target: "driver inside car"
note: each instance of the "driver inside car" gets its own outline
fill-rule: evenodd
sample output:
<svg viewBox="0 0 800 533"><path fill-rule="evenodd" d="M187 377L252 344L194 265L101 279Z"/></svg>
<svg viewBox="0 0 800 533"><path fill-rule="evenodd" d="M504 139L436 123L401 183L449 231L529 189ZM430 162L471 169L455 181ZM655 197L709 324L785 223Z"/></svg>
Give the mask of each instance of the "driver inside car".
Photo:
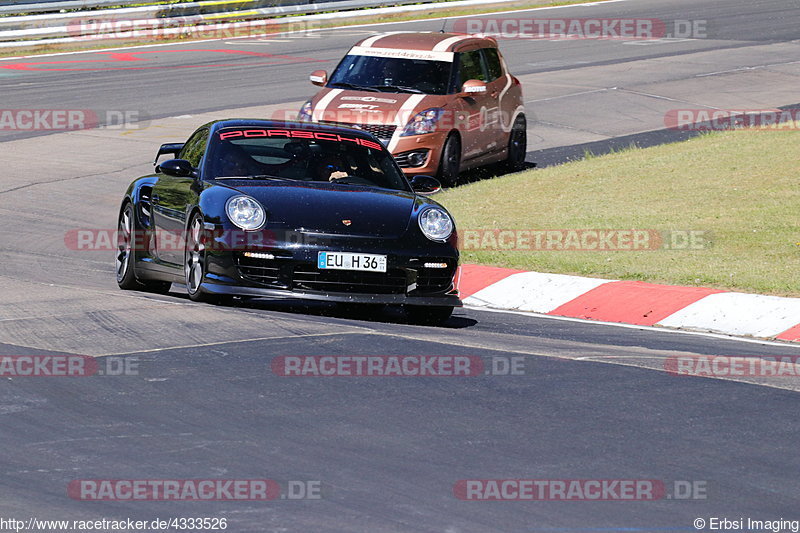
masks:
<svg viewBox="0 0 800 533"><path fill-rule="evenodd" d="M346 166L342 158L335 154L323 154L318 160L315 165L314 173L316 181L326 181L333 182L339 179L347 177L349 174L346 170Z"/></svg>

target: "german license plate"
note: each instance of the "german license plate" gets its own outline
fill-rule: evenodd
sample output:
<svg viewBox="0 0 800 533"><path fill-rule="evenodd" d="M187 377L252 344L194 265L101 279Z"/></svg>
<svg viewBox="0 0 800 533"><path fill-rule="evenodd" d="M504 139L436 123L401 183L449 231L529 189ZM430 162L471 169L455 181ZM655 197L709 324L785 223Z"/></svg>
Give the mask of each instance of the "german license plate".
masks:
<svg viewBox="0 0 800 533"><path fill-rule="evenodd" d="M363 271L386 272L386 255L381 255L344 252L318 252L318 269L325 269L350 270Z"/></svg>

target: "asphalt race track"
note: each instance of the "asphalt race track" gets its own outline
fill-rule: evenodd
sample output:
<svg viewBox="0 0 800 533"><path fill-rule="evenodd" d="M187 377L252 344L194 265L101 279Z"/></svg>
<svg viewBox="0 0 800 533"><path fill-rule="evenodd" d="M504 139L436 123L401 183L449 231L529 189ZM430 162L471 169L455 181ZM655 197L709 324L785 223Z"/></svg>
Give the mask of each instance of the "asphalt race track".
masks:
<svg viewBox="0 0 800 533"><path fill-rule="evenodd" d="M668 37L650 40L545 40L503 39L501 45L511 71L523 81L529 127L529 151L608 140L625 135L664 129L664 112L675 108L724 109L757 109L797 103L797 2L778 0L621 0L609 3L501 15L507 17L622 18L647 18L662 21L666 35L685 35L687 20L697 27L697 37ZM40 58L0 60L0 79L5 109L53 109L56 102L65 109L89 109L97 112L99 123L118 121L120 112L143 120L271 105L294 111L315 92L307 77L316 68L331 71L354 41L379 31L395 31L463 29L455 20L436 20L294 34L277 38L243 38ZM0 131L0 140L46 133L25 131Z"/></svg>
<svg viewBox="0 0 800 533"><path fill-rule="evenodd" d="M694 531L695 519L799 520L798 378L733 380L673 376L663 370L670 356L689 354L771 356L800 354L795 346L651 329L622 327L463 308L442 328L413 326L395 311L376 315L330 305L259 301L227 308L193 303L175 285L170 296L120 291L115 284L112 252L71 250L64 235L78 228L115 228L120 197L131 179L146 172L159 143L183 140L204 119L295 108L314 91L306 75L317 67L330 69L357 37L383 30L440 29L441 21L318 32L318 37L230 40L0 61L0 91L3 109L90 109L98 112L137 112L140 128L68 132L0 131L3 172L0 182L0 355L95 355L107 375L69 378L2 378L0 390L0 519L84 520L225 517L232 532L448 532ZM623 136L646 138L662 128L664 112L677 108L765 108L797 102L799 5L783 0L627 0L537 13L537 17L635 17L707 21L707 37L638 44L615 41L501 41L512 71L523 79L530 124L529 161L585 143L611 143ZM70 481L117 480L268 479L290 486L320 487L319 497L268 501L85 501L68 496ZM474 356L491 366L519 360L522 373L463 377L282 377L271 366L279 356ZM453 491L460 479L659 480L668 495L653 501L461 501ZM699 489L684 499L686 483ZM128 364L126 376L112 370Z"/></svg>

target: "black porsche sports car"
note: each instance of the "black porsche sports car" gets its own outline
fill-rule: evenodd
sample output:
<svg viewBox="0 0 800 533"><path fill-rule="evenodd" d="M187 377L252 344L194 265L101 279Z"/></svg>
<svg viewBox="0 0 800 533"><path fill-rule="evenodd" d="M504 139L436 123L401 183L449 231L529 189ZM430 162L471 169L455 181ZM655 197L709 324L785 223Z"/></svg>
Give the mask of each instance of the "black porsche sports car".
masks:
<svg viewBox="0 0 800 533"><path fill-rule="evenodd" d="M436 179L419 175L409 182L383 145L375 137L359 131L309 123L288 123L260 120L221 120L201 126L185 143L162 145L156 157L154 173L135 180L125 194L119 214L116 272L120 288L167 292L173 282L185 284L190 299L197 301L225 301L234 296L271 298L284 297L351 303L403 305L414 321L430 323L444 322L461 302L454 279L459 261L456 229L452 217L441 205L423 195L439 189ZM162 155L175 157L159 163Z"/></svg>

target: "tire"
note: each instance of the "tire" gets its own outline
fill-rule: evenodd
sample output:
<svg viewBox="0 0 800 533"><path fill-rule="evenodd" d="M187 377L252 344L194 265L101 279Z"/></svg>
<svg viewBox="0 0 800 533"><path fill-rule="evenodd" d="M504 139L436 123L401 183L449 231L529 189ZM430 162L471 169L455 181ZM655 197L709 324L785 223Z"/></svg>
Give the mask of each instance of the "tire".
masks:
<svg viewBox="0 0 800 533"><path fill-rule="evenodd" d="M458 180L461 160L461 143L459 137L455 134L450 134L447 138L443 147L439 165L439 169L436 178L444 185L450 187L455 186Z"/></svg>
<svg viewBox="0 0 800 533"><path fill-rule="evenodd" d="M188 296L192 301L210 303L220 305L225 305L233 301L233 297L225 295L214 295L203 292L202 286L206 273L207 260L206 256L205 235L203 217L197 212L192 218L188 227L184 258L184 277Z"/></svg>
<svg viewBox="0 0 800 533"><path fill-rule="evenodd" d="M426 325L443 325L450 317L454 309L452 306L406 306L406 312L410 321L415 324Z"/></svg>
<svg viewBox="0 0 800 533"><path fill-rule="evenodd" d="M200 289L205 273L205 245L203 235L203 226L202 217L198 214L194 214L188 227L185 246L184 265L184 273L185 283L188 295L193 301L198 301L202 300L202 294Z"/></svg>
<svg viewBox="0 0 800 533"><path fill-rule="evenodd" d="M524 115L519 115L515 120L510 133L507 150L507 157L504 163L504 168L509 172L518 172L525 169L525 160L527 145L527 127L526 120Z"/></svg>
<svg viewBox="0 0 800 533"><path fill-rule="evenodd" d="M119 217L117 237L117 249L115 259L115 269L118 286L124 290L138 290L161 293L167 293L171 286L170 282L137 279L135 266L136 260L136 251L134 243L141 243L142 239L138 238L141 232L137 227L132 203L127 203Z"/></svg>

